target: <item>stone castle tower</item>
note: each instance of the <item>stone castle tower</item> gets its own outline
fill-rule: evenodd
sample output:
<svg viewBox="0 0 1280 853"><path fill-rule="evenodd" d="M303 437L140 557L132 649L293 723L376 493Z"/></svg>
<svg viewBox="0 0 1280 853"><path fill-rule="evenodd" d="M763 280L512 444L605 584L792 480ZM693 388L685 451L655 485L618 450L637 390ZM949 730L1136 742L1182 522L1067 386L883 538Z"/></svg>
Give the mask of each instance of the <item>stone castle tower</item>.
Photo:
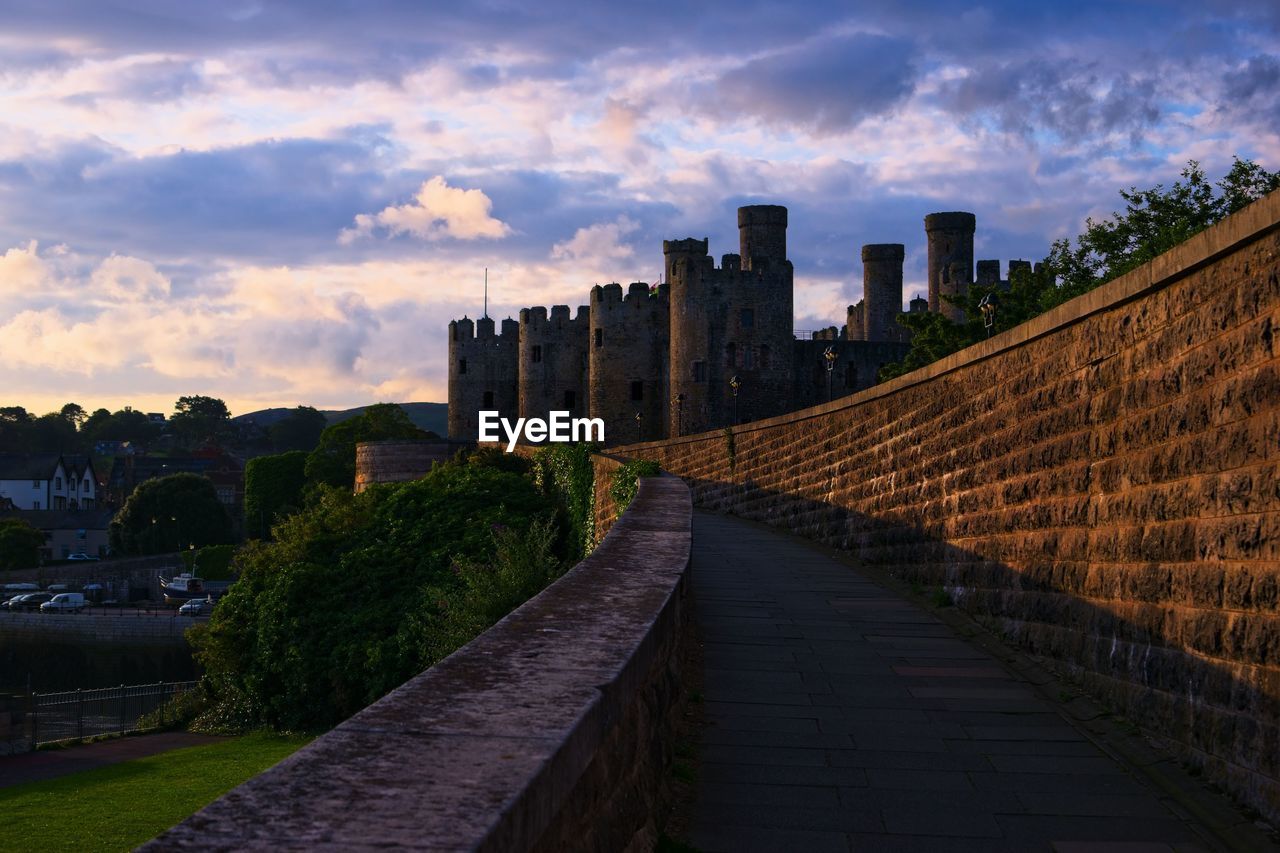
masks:
<svg viewBox="0 0 1280 853"><path fill-rule="evenodd" d="M519 408L518 383L519 326L515 320L507 319L502 322L501 333L496 336L493 318L485 316L474 322L467 318L449 323L448 433L450 437L475 437L478 433L478 411L483 410L496 410L504 417L515 419Z"/></svg>
<svg viewBox="0 0 1280 853"><path fill-rule="evenodd" d="M589 356L590 416L604 419L606 439L611 443L624 443L665 437L668 399L668 354L671 319L669 289L665 283L651 293L649 284L638 282L630 284L624 298L621 285L616 283L594 287L591 292Z"/></svg>
<svg viewBox="0 0 1280 853"><path fill-rule="evenodd" d="M535 417L546 419L550 411L568 411L572 417L585 417L588 411L587 394L587 336L590 323L589 308L580 305L576 317L571 319L569 306L557 305L552 307L549 317L546 307L525 308L519 314L518 391L518 411L521 418Z"/></svg>
<svg viewBox="0 0 1280 853"><path fill-rule="evenodd" d="M809 406L873 386L880 368L903 357L910 347L910 330L896 321L903 312L903 266L907 247L897 242L861 246L864 300L848 307L845 326L798 333L793 328L793 265L787 257L788 209L773 205L751 205L738 209L739 253L723 255L718 268L709 254L708 239L665 240L663 246L667 283L653 287L643 282L597 286L574 318L565 305L522 309L519 321L504 319L500 335L487 315L474 322L466 318L449 323L449 435L453 439L472 440L478 435L478 410L497 410L502 417L546 418L552 410L603 420L609 445L708 431ZM928 299L912 298L909 312L933 311L960 321L963 313L941 297L965 293L974 281L974 214L945 212L926 215ZM976 285L1008 289L1010 280L999 280L999 261L978 260ZM1009 279L1028 263L1010 261Z"/></svg>
<svg viewBox="0 0 1280 853"><path fill-rule="evenodd" d="M793 295L793 268L786 256L787 208L760 204L738 209L740 254L725 254L718 269L708 254L708 240L663 241L667 278L670 284L672 304L680 307L671 320L670 380L673 403L668 415L669 435L695 433L741 420L751 420L788 411L792 403ZM741 385L736 402L729 380L738 375Z"/></svg>

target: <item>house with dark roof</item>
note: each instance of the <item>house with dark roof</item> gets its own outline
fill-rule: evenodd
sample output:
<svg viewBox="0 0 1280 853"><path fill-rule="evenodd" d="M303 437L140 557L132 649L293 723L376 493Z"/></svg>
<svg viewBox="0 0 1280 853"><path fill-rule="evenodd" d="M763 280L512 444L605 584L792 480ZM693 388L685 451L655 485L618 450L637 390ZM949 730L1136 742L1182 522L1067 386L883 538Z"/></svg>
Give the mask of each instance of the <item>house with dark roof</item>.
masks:
<svg viewBox="0 0 1280 853"><path fill-rule="evenodd" d="M75 553L101 557L109 553L109 527L115 511L111 509L61 509L57 510L18 510L0 513L0 517L19 518L45 534L45 544L41 551L42 561L66 559Z"/></svg>
<svg viewBox="0 0 1280 853"><path fill-rule="evenodd" d="M91 459L85 455L39 454L0 454L0 504L6 500L19 510L41 510L94 509L98 503L98 483Z"/></svg>

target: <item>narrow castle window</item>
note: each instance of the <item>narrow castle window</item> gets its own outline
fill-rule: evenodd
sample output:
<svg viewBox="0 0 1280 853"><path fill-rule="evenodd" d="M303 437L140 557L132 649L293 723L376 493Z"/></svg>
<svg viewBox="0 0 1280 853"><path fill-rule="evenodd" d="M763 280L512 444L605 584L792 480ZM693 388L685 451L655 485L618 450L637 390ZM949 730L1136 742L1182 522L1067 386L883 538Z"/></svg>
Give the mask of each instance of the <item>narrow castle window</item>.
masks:
<svg viewBox="0 0 1280 853"><path fill-rule="evenodd" d="M770 365L770 353L768 345L762 345L759 349L759 369L768 369Z"/></svg>
<svg viewBox="0 0 1280 853"><path fill-rule="evenodd" d="M602 347L603 341L603 330L597 327L594 331L594 346L597 348Z"/></svg>
<svg viewBox="0 0 1280 853"><path fill-rule="evenodd" d="M852 390L856 388L857 382L857 369L853 363L847 363L845 367L845 381L844 385L846 389Z"/></svg>
<svg viewBox="0 0 1280 853"><path fill-rule="evenodd" d="M576 392L573 390L566 390L564 393L564 409L572 411L576 405Z"/></svg>
<svg viewBox="0 0 1280 853"><path fill-rule="evenodd" d="M746 308L741 310L741 317L740 324L742 328L754 328L754 312L752 308Z"/></svg>
<svg viewBox="0 0 1280 853"><path fill-rule="evenodd" d="M494 391L484 391L483 406L487 409L491 409L494 404Z"/></svg>
<svg viewBox="0 0 1280 853"><path fill-rule="evenodd" d="M706 382L706 362L699 360L692 363L693 382Z"/></svg>
<svg viewBox="0 0 1280 853"><path fill-rule="evenodd" d="M725 358L725 366L729 368L733 368L738 366L736 362L736 344L731 342L726 345Z"/></svg>
<svg viewBox="0 0 1280 853"><path fill-rule="evenodd" d="M630 399L633 401L639 401L643 400L643 381L631 381L631 395Z"/></svg>
<svg viewBox="0 0 1280 853"><path fill-rule="evenodd" d="M542 345L534 345L532 348L532 363L540 363L542 360Z"/></svg>
<svg viewBox="0 0 1280 853"><path fill-rule="evenodd" d="M467 374L467 361L465 358L459 360L459 374Z"/></svg>
<svg viewBox="0 0 1280 853"><path fill-rule="evenodd" d="M743 354L743 368L749 370L755 368L756 364L755 351L757 350L753 347L744 347Z"/></svg>

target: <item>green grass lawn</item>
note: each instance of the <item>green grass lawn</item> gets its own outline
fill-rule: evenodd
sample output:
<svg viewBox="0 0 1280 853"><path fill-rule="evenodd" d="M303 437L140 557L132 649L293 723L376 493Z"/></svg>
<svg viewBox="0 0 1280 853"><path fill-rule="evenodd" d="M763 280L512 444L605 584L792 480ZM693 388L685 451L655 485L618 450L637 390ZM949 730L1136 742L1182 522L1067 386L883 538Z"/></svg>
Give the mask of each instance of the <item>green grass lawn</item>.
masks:
<svg viewBox="0 0 1280 853"><path fill-rule="evenodd" d="M253 734L216 743L181 749L49 780L0 789L0 818L5 830L0 835L0 850L45 851L128 851L186 818L222 794L289 755L307 742L306 738Z"/></svg>

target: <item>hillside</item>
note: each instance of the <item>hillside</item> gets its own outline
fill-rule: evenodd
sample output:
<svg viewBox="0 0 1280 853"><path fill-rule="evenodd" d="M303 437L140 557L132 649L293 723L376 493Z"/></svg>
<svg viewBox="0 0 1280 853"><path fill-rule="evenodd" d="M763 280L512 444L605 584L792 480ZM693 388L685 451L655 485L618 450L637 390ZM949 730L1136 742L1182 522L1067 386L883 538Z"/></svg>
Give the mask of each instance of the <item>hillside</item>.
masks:
<svg viewBox="0 0 1280 853"><path fill-rule="evenodd" d="M447 432L447 404L430 402L398 403L415 425L422 429L432 431L441 436L445 436ZM287 416L293 409L278 407L260 410L236 416L233 421L253 420L261 426L266 427ZM331 425L361 414L367 408L362 406L345 410L320 410Z"/></svg>

